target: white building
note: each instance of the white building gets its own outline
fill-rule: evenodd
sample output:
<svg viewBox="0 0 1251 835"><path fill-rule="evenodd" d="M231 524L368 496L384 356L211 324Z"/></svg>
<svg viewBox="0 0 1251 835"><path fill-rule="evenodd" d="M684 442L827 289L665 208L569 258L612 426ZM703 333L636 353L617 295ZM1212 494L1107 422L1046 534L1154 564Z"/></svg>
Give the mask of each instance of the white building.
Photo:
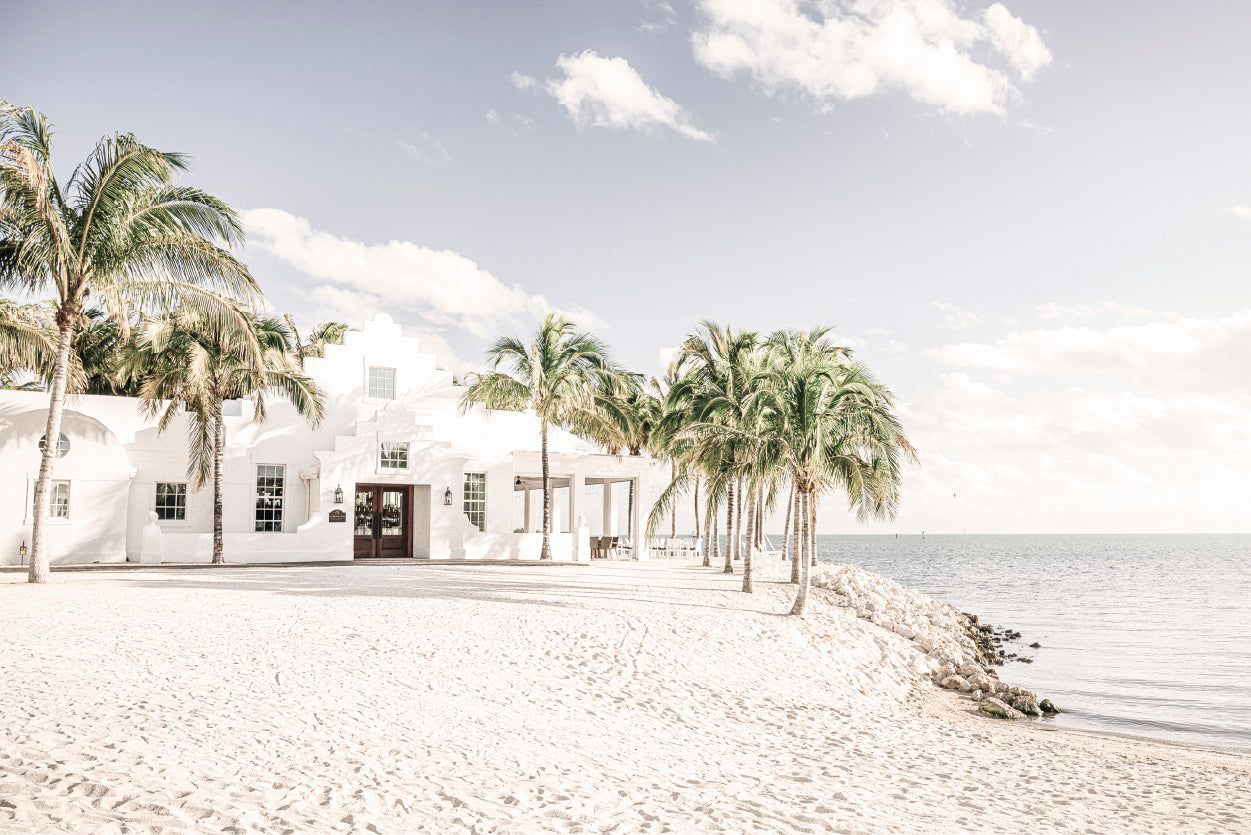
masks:
<svg viewBox="0 0 1251 835"><path fill-rule="evenodd" d="M326 394L326 419L314 430L279 398L271 398L266 422L254 422L249 401L227 402L227 444L224 473L224 551L231 563L382 558L538 558L542 536L540 437L537 418L528 414L459 409L462 388L384 313L317 358L306 360L306 371ZM187 476L187 424L182 416L162 434L133 397L81 396L71 398L65 413L54 478L47 540L51 563L134 562L209 562L212 548L212 485L195 490ZM653 491L648 489L649 458L609 455L561 430L549 433L550 470L554 488L552 549L555 560L589 559L593 537L612 536L634 543L637 558L647 557L642 531ZM0 391L0 566L21 563L20 548L31 541L33 495L47 415L46 393ZM626 530L626 497L632 480L638 497L631 530Z"/></svg>

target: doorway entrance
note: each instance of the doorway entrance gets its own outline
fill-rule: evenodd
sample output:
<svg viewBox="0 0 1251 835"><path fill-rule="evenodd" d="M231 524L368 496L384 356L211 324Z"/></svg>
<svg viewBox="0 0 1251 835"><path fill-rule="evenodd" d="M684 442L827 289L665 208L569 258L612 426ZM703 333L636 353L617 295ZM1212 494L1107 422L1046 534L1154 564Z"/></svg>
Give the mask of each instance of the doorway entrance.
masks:
<svg viewBox="0 0 1251 835"><path fill-rule="evenodd" d="M380 485L358 484L355 489L354 516L354 558L412 557L412 534L413 488L409 485Z"/></svg>

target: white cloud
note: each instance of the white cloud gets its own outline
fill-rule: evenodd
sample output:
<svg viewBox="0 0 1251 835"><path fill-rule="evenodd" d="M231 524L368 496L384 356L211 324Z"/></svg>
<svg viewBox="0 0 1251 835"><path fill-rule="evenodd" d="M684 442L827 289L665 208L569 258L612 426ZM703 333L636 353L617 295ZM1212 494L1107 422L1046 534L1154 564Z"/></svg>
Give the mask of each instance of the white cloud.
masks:
<svg viewBox="0 0 1251 835"><path fill-rule="evenodd" d="M427 131L420 131L414 137L412 142L396 139L395 143L409 155L420 162L429 165L438 166L452 162L452 156L442 142L435 138Z"/></svg>
<svg viewBox="0 0 1251 835"><path fill-rule="evenodd" d="M1052 320L1067 317L1088 317L1094 314L1094 309L1086 305L1064 306L1049 302L1036 307L1043 320Z"/></svg>
<svg viewBox="0 0 1251 835"><path fill-rule="evenodd" d="M905 423L920 452L922 469L910 471L905 481L903 528L970 532L1247 530L1251 523L1251 508L1244 500L1251 491L1251 396L1246 393L1148 393L1129 387L1100 393L1073 386L1046 386L1035 381L1022 393L1011 393L961 373L944 374L905 409Z"/></svg>
<svg viewBox="0 0 1251 835"><path fill-rule="evenodd" d="M984 18L990 41L996 50L1005 57L1026 83L1032 81L1039 71L1052 62L1052 55L1043 42L1036 29L1015 16L1000 3L995 3L985 11Z"/></svg>
<svg viewBox="0 0 1251 835"><path fill-rule="evenodd" d="M406 241L365 243L316 229L305 219L279 209L265 208L243 212L251 244L321 282L312 286L309 292L322 303L333 303L353 312L359 317L381 310L405 312L425 324L440 327L455 326L481 337L492 336L512 323L541 316L551 305L540 295L528 293L518 286L508 286L465 256L449 250L437 250Z"/></svg>
<svg viewBox="0 0 1251 835"><path fill-rule="evenodd" d="M531 76L523 74L513 69L509 76L509 81L516 87L521 90L528 90L536 87L538 83L537 79Z"/></svg>
<svg viewBox="0 0 1251 835"><path fill-rule="evenodd" d="M744 71L768 95L796 93L826 110L834 100L853 100L890 91L902 91L916 100L954 114L1001 113L1020 96L1007 74L978 60L974 48L988 42L1028 83L1052 57L1035 29L1016 18L999 3L987 9L981 20L964 16L954 0L849 0L841 3L797 0L696 0L703 21L691 39L696 60L717 75L728 78Z"/></svg>
<svg viewBox="0 0 1251 835"><path fill-rule="evenodd" d="M643 0L642 7L650 16L640 21L638 28L640 32L647 34L659 34L670 30L677 24L677 18L676 13L672 5L664 0Z"/></svg>
<svg viewBox="0 0 1251 835"><path fill-rule="evenodd" d="M503 115L494 109L489 109L485 115L487 122L495 126L506 130L514 136L518 136L522 133L534 131L534 121L523 114L512 112Z"/></svg>
<svg viewBox="0 0 1251 835"><path fill-rule="evenodd" d="M975 312L962 309L951 303L934 301L930 303L930 307L943 312L943 323L945 327L952 329L963 329L977 326L981 321L981 316Z"/></svg>
<svg viewBox="0 0 1251 835"><path fill-rule="evenodd" d="M1229 207L1228 211L1238 217L1251 219L1251 207L1237 206Z"/></svg>
<svg viewBox="0 0 1251 835"><path fill-rule="evenodd" d="M1119 307L1112 312L1132 321L1104 325L1059 323L1054 326L1012 331L990 343L969 342L945 345L925 352L943 364L962 368L1012 372L1035 371L1067 374L1100 373L1128 374L1154 386L1181 387L1190 390L1218 379L1230 390L1251 391L1251 379L1241 371L1241 358L1251 354L1251 309L1211 318L1160 313L1147 317L1132 309ZM1077 316L1089 315L1079 309Z"/></svg>
<svg viewBox="0 0 1251 835"><path fill-rule="evenodd" d="M648 85L626 59L619 57L603 58L590 49L573 55L560 55L556 67L564 73L563 79L547 81L546 91L563 106L576 126L581 129L589 125L650 133L665 127L689 139L714 143L714 136L695 127L692 118L683 107Z"/></svg>

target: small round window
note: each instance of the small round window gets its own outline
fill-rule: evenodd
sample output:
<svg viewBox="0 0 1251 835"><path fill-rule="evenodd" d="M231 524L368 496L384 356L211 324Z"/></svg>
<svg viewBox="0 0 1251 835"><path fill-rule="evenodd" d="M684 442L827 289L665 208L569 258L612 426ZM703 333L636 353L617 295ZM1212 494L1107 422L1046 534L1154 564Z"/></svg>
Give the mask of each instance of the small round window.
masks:
<svg viewBox="0 0 1251 835"><path fill-rule="evenodd" d="M64 433L59 435L59 440L56 451L56 458L64 458L70 449L70 442ZM46 434L39 440L39 449L41 453L44 451L46 442Z"/></svg>

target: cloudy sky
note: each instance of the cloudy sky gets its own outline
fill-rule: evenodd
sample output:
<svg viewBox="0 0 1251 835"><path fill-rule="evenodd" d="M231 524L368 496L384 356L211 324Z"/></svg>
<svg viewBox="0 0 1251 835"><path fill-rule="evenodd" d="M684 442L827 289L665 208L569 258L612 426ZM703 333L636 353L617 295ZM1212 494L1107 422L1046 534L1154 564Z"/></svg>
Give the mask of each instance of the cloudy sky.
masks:
<svg viewBox="0 0 1251 835"><path fill-rule="evenodd" d="M455 369L475 363L492 335L525 331L546 309L561 309L600 332L630 366L654 373L664 352L703 317L753 328L833 324L898 392L923 465L909 474L898 532L1251 531L1251 126L1245 84L1251 76L1251 6L1241 2L1168 3L956 2L952 0L636 0L490 4L463 0L446 3L262 3L23 3L5 14L11 37L0 55L0 98L41 108L59 125L62 173L104 132L131 130L155 146L194 154L193 181L245 209L251 237L246 255L274 305L308 323L387 309ZM840 511L828 507L822 530L855 530Z"/></svg>

